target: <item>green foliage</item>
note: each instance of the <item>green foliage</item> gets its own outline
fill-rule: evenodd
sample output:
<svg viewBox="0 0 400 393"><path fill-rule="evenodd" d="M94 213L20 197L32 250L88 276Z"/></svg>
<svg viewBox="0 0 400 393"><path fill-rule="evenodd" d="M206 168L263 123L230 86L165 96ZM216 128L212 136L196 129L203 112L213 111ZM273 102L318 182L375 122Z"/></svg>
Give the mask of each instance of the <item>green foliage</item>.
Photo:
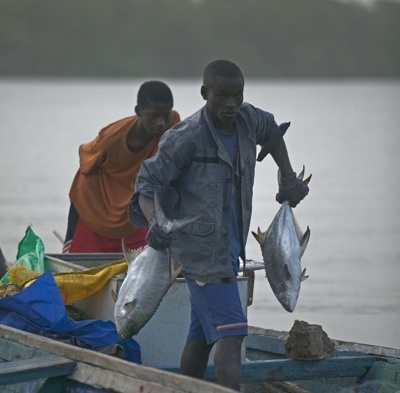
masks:
<svg viewBox="0 0 400 393"><path fill-rule="evenodd" d="M377 2L375 7L368 8L352 3L345 3L329 0L0 0L0 75L112 77L119 76L150 76L199 77L205 65L216 58L227 58L237 62L247 76L262 77L318 77L351 76L374 77L380 76L397 77L400 73L400 4L388 1Z"/></svg>

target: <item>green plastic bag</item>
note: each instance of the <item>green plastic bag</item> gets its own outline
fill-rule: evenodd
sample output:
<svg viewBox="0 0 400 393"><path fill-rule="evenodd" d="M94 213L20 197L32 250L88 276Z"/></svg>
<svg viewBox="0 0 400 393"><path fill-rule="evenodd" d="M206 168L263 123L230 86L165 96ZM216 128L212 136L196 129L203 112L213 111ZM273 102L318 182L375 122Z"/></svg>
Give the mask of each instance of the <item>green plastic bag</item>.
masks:
<svg viewBox="0 0 400 393"><path fill-rule="evenodd" d="M16 260L12 267L24 267L36 272L44 273L44 245L41 239L35 234L30 226L26 230L24 238L19 242L18 246L18 250ZM0 284L9 284L9 272L6 273L0 281Z"/></svg>

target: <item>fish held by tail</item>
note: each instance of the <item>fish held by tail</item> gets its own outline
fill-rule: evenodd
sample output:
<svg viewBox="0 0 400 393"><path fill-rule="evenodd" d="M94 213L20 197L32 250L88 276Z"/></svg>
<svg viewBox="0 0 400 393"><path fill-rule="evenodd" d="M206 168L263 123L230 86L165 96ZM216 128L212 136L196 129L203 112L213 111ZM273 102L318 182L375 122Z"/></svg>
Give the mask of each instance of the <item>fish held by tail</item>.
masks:
<svg viewBox="0 0 400 393"><path fill-rule="evenodd" d="M136 335L147 323L155 313L161 301L175 280L182 269L182 264L176 263L170 249L159 251L147 245L143 250L129 250L123 239L122 244L123 252L128 264L127 276L122 283L114 309L114 317L117 331L121 338L126 339ZM178 220L169 220L165 215L161 207L158 194L155 190L154 195L154 210L157 223L164 231L171 233L176 231L199 218L200 216L191 217Z"/></svg>
<svg viewBox="0 0 400 393"><path fill-rule="evenodd" d="M307 247L310 237L310 231L309 226L303 234L293 213L292 209L287 201L284 201L267 230L263 233L259 227L257 233L251 232L260 245L263 257L266 276L273 292L276 297L285 310L289 312L293 312L296 306L300 291L301 283L309 277L306 273L306 269L302 270L301 263L301 259ZM308 184L311 179L311 175L304 181L304 167L298 178Z"/></svg>
<svg viewBox="0 0 400 393"><path fill-rule="evenodd" d="M167 218L161 206L160 199L158 192L155 189L154 194L154 215L157 223L160 228L166 233L173 233L189 224L190 223L195 221L200 218L200 214L194 217L188 217L180 219L175 219L171 220ZM171 257L169 248L165 251L167 251L170 262L170 278L174 281L181 271L183 266L179 264Z"/></svg>

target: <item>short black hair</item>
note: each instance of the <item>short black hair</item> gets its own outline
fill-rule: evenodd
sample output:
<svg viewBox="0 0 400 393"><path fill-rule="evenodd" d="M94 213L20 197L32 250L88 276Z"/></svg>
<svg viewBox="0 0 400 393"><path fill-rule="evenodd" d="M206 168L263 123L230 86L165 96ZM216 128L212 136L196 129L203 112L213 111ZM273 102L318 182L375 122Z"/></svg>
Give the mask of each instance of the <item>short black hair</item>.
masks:
<svg viewBox="0 0 400 393"><path fill-rule="evenodd" d="M220 76L230 78L236 78L240 77L244 83L244 78L242 72L238 66L234 63L228 60L215 60L207 65L204 70L203 75L203 84L208 85L216 76Z"/></svg>
<svg viewBox="0 0 400 393"><path fill-rule="evenodd" d="M170 89L164 82L158 81L148 81L143 83L140 87L138 91L137 98L137 105L141 108L145 108L155 103L169 104L173 107L173 98L172 93Z"/></svg>

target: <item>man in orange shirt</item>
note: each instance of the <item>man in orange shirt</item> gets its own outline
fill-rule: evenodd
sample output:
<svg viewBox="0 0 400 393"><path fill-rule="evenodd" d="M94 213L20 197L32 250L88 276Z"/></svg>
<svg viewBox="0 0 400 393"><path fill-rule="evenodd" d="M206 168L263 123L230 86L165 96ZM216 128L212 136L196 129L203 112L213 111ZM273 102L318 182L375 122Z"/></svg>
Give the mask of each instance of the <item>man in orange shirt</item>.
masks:
<svg viewBox="0 0 400 393"><path fill-rule="evenodd" d="M103 253L122 252L121 241L124 237L128 248L135 249L146 244L145 237L147 233L147 228L136 228L128 220L128 206L133 193L136 179L142 161L151 157L156 153L159 141L164 132L180 121L180 115L173 109L173 97L170 89L165 83L158 81L148 81L141 85L138 92L134 115L114 122L102 129L94 140L79 147L80 167L75 176L69 193L71 204L68 219L68 224L63 253Z"/></svg>

